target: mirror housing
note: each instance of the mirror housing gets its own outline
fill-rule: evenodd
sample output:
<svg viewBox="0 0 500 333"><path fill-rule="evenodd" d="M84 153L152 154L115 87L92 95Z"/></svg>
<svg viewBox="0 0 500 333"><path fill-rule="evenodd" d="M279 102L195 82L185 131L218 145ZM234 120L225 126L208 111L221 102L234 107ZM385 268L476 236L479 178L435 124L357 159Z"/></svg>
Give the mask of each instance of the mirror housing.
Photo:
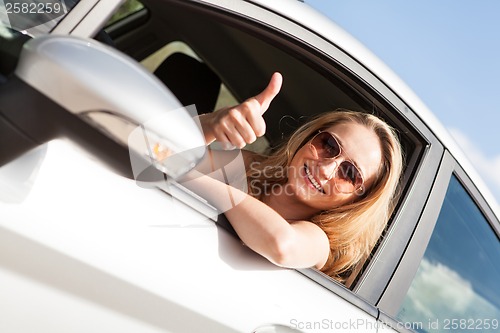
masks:
<svg viewBox="0 0 500 333"><path fill-rule="evenodd" d="M206 150L203 135L192 117L197 113L191 108L191 116L171 92L155 77L132 59L114 49L94 40L67 36L43 36L29 41L24 45L15 74L21 80L69 112L88 123L122 146L129 147L133 172L136 178L152 165L158 170L174 178L178 177L194 167L204 155ZM164 152L169 151L168 156L155 154L159 149ZM65 134L71 137L71 132Z"/></svg>

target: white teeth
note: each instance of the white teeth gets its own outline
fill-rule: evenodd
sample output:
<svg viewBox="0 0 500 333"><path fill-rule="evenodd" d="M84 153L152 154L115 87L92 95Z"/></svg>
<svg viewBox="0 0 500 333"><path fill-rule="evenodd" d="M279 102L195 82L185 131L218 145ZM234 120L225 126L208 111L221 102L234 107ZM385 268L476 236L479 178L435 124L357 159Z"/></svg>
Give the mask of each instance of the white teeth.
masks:
<svg viewBox="0 0 500 333"><path fill-rule="evenodd" d="M306 164L305 167L305 171L308 178L316 189L321 192L324 193L324 191L321 186L314 178L310 172L310 171Z"/></svg>

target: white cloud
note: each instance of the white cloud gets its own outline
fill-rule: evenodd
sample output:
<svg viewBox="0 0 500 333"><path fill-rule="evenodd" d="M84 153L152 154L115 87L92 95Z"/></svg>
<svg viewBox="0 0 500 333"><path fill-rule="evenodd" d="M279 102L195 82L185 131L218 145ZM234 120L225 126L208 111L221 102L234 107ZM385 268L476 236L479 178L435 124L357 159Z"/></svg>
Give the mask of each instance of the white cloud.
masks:
<svg viewBox="0 0 500 333"><path fill-rule="evenodd" d="M458 129L454 128L449 128L448 130L474 166L488 186L492 192L496 197L497 203L500 203L500 155L491 157L492 156L486 156L482 151L468 136Z"/></svg>
<svg viewBox="0 0 500 333"><path fill-rule="evenodd" d="M500 311L492 304L482 296L476 292L470 282L462 277L455 271L448 267L440 263L433 263L423 258L418 271L409 290L400 313L399 317L406 322L414 322L429 323L429 321L438 318L442 319L449 318L500 318Z"/></svg>

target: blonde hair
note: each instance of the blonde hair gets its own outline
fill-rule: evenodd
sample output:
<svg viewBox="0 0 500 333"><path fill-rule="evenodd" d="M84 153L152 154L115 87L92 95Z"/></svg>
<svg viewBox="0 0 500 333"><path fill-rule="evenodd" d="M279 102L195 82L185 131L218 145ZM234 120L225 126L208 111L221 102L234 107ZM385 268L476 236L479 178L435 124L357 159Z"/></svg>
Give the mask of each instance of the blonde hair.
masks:
<svg viewBox="0 0 500 333"><path fill-rule="evenodd" d="M262 200L265 187L281 186L287 182L287 176L281 172L289 165L296 152L312 138L317 132L342 123L355 123L363 125L374 131L379 139L382 152L382 161L377 174L377 179L369 189L354 202L322 212L311 218L312 222L316 224L326 233L330 243L330 253L327 261L321 271L335 279L342 282L366 260L383 232L396 204L398 193L398 186L403 166L403 157L401 147L394 129L382 120L371 114L340 109L332 112L321 114L296 130L286 143L269 156L264 157L257 167L253 167L247 174L250 185L250 194ZM266 173L260 172L265 169Z"/></svg>

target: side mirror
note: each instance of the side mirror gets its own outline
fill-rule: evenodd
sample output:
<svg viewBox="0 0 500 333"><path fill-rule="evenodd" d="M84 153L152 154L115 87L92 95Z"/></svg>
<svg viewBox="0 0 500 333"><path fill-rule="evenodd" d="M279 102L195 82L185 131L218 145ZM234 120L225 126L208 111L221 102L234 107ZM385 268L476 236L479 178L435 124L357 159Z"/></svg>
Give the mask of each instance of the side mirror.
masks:
<svg viewBox="0 0 500 333"><path fill-rule="evenodd" d="M14 75L70 113L82 119L117 143L130 149L132 168L136 178L153 165L155 169L175 178L190 170L204 155L206 150L203 136L192 116L182 106L173 94L155 77L136 62L120 52L93 40L66 36L45 36L28 41L24 46ZM64 134L70 136L70 131Z"/></svg>

